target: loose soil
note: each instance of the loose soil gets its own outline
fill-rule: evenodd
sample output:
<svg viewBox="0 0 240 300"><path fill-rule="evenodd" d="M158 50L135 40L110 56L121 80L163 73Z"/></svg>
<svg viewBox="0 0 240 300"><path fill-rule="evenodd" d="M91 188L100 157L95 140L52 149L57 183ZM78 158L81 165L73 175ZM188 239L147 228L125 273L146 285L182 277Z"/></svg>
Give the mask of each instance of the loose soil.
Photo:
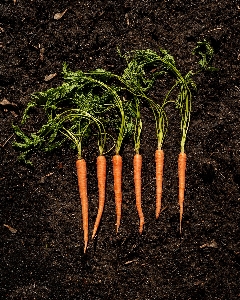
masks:
<svg viewBox="0 0 240 300"><path fill-rule="evenodd" d="M1 274L0 294L2 299L159 299L163 300L172 299L240 299L240 149L240 127L239 123L240 109L240 43L240 9L238 1L229 0L221 1L198 0L194 1L165 0L125 1L2 0L0 4L0 102L5 98L11 103L0 107L0 132ZM20 124L22 113L33 92L45 90L62 83L61 71L63 62L67 63L72 70L92 70L96 68L103 68L120 74L126 65L116 52L118 46L122 52L135 49L166 49L175 57L177 65L183 73L197 68L197 59L191 53L197 41L209 40L215 51L213 64L219 71L201 74L195 78L198 88L194 95L191 123L186 145L186 151L188 155L183 232L179 235L179 223L177 163L180 137L179 117L174 108L167 108L170 120L168 135L164 145L165 157L163 208L159 220L155 221L155 168L154 153L157 145L152 114L148 107L142 107L143 129L141 151L143 158L143 207L146 223L142 236L138 232L138 218L135 205L132 162L134 153L132 140L126 141L122 153L124 163L123 170L123 214L119 234L115 233L115 213L111 156L113 152L107 154L108 169L106 205L97 238L89 243L86 255L83 254L83 236L81 214L75 166L76 152L66 144L63 148L48 154L36 152L32 156L34 167L30 168L17 161L18 152L10 145L15 139L11 123ZM93 139L83 152L88 164L88 186L90 213L90 231L92 230L97 212L98 196L96 174L97 146ZM39 109L34 112L34 116L24 128L27 133L35 131L44 120L43 112ZM163 92L160 81L152 95L158 102ZM51 81L44 81L45 75L58 73ZM66 10L65 14L57 21L53 15Z"/></svg>

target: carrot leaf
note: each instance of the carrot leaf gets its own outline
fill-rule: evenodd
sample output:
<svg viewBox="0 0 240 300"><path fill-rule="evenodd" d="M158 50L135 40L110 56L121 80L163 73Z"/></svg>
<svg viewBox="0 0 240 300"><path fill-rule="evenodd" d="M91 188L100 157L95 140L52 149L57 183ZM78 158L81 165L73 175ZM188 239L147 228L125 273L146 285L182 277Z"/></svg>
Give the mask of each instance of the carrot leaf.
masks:
<svg viewBox="0 0 240 300"><path fill-rule="evenodd" d="M201 58L198 63L199 63L201 72L202 71L217 71L218 69L214 67L210 66L210 65L212 62L214 51L210 44L210 43L205 40L203 41L197 42L197 46L194 49L192 53L196 55L201 57Z"/></svg>

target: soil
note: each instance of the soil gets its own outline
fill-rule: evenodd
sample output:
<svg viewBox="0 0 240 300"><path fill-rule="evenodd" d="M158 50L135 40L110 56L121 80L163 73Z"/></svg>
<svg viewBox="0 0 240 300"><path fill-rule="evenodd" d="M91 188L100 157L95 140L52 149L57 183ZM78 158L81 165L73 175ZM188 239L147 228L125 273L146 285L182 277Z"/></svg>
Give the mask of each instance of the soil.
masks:
<svg viewBox="0 0 240 300"><path fill-rule="evenodd" d="M215 1L199 0L195 1L163 0L127 1L37 0L2 0L0 4L0 102L0 134L1 259L0 299L159 299L163 300L172 299L240 299L240 147L240 74L239 70L240 54L240 8L237 0ZM11 145L16 138L13 134L12 123L20 124L22 113L33 92L45 90L62 83L61 69L64 61L73 70L92 70L100 67L120 74L125 65L117 53L117 46L123 52L135 49L151 49L158 52L159 47L167 50L173 55L180 70L184 73L197 68L197 59L191 53L197 42L205 39L210 42L215 52L213 64L219 71L196 75L197 90L194 94L190 128L186 144L187 162L186 186L182 235L179 234L179 222L177 161L180 138L179 117L174 108L168 108L169 120L169 131L164 144L165 158L163 202L163 210L159 219L155 221L155 167L154 154L157 144L152 114L148 107L142 107L143 129L141 151L143 158L143 208L146 222L143 234L138 233L138 218L135 206L132 161L134 152L132 140L125 142L122 152L123 160L123 212L120 230L116 236L111 152L107 154L108 169L106 205L99 232L95 240L90 240L87 253L83 254L83 237L80 206L75 166L76 152L67 145L49 154L36 152L32 155L33 169L17 161L18 152ZM97 212L98 196L96 173L97 145L92 141L83 151L88 165L89 227L92 231ZM43 113L39 110L24 128L27 133L35 131L43 119ZM163 94L160 83L155 89L153 97L157 98ZM58 74L50 81L44 81L45 75ZM60 19L54 19L54 14L66 11ZM6 106L2 101L5 97L10 103Z"/></svg>

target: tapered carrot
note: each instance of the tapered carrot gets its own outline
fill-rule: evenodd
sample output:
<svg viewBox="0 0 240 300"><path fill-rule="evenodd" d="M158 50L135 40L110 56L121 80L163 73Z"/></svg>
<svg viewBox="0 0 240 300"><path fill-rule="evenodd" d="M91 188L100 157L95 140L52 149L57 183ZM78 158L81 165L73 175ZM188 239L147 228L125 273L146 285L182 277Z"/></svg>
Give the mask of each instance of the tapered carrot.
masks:
<svg viewBox="0 0 240 300"><path fill-rule="evenodd" d="M163 174L164 158L164 154L163 150L157 149L155 153L156 171L156 219L159 217L161 209L162 192Z"/></svg>
<svg viewBox="0 0 240 300"><path fill-rule="evenodd" d="M144 216L142 211L141 202L141 178L142 160L142 156L139 154L135 154L134 157L133 166L134 164L134 179L135 189L136 201L136 205L140 221L140 225L139 230L140 234L141 234L143 230L144 220Z"/></svg>
<svg viewBox="0 0 240 300"><path fill-rule="evenodd" d="M187 158L186 153L182 152L179 154L178 163L178 167L179 185L179 197L180 215L180 232L181 234L182 226L183 206L184 200L185 183L186 171L186 160Z"/></svg>
<svg viewBox="0 0 240 300"><path fill-rule="evenodd" d="M93 239L98 229L99 224L100 222L104 207L105 201L105 197L106 177L106 160L105 156L101 155L100 154L97 158L97 176L98 180L99 200L99 204L98 211L96 219L92 236Z"/></svg>
<svg viewBox="0 0 240 300"><path fill-rule="evenodd" d="M116 225L117 233L120 225L121 216L122 196L122 158L119 154L115 154L117 155L114 155L112 160L113 164L113 168L114 184L115 201L116 209L116 218L117 216Z"/></svg>
<svg viewBox="0 0 240 300"><path fill-rule="evenodd" d="M79 190L81 202L82 212L83 225L84 237L84 253L86 252L88 240L88 205L87 186L87 174L86 161L83 159L78 159L76 162L77 174Z"/></svg>

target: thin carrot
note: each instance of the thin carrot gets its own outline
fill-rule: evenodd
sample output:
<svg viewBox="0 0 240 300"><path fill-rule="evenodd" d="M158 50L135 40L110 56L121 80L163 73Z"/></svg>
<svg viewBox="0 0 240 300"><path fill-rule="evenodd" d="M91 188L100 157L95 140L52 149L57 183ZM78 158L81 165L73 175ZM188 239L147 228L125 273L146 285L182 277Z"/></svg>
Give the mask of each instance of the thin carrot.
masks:
<svg viewBox="0 0 240 300"><path fill-rule="evenodd" d="M136 201L136 205L140 221L140 225L139 230L140 234L141 234L143 230L144 220L144 216L142 211L141 202L141 178L142 160L142 156L139 154L135 154L133 163L134 165L134 179L135 189Z"/></svg>
<svg viewBox="0 0 240 300"><path fill-rule="evenodd" d="M186 171L186 160L187 158L186 153L182 152L179 154L178 163L178 167L179 185L179 197L180 215L180 232L181 234L182 226L183 206L184 200L185 183Z"/></svg>
<svg viewBox="0 0 240 300"><path fill-rule="evenodd" d="M161 209L162 190L163 176L164 157L164 151L159 149L157 149L155 153L156 171L156 219L159 217Z"/></svg>
<svg viewBox="0 0 240 300"><path fill-rule="evenodd" d="M84 253L86 252L88 240L88 205L87 186L87 174L86 161L83 159L78 159L76 162L77 174L79 190L81 202L82 212L83 225L84 237Z"/></svg>
<svg viewBox="0 0 240 300"><path fill-rule="evenodd" d="M101 155L100 154L97 158L97 176L98 180L99 200L99 204L98 211L96 219L92 236L93 239L98 229L99 224L100 222L104 207L105 201L105 197L106 177L106 160L105 156Z"/></svg>
<svg viewBox="0 0 240 300"><path fill-rule="evenodd" d="M116 224L117 233L120 225L121 216L122 196L122 158L119 154L115 154L117 155L114 155L112 160L113 164L113 168L114 184L115 201L116 209L116 215L117 219Z"/></svg>

